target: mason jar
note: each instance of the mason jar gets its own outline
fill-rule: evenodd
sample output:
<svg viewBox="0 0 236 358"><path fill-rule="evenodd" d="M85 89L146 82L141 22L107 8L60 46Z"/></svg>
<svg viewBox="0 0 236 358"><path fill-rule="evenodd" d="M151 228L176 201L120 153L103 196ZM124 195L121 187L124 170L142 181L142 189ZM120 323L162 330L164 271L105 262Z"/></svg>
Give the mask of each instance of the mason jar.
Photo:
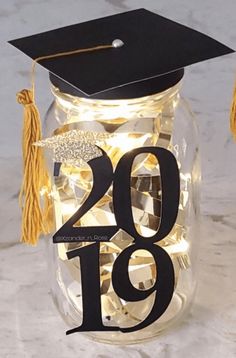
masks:
<svg viewBox="0 0 236 358"><path fill-rule="evenodd" d="M77 132L86 138L95 138L96 144L110 160L114 173L121 159L138 148L142 148L134 158L130 172L129 190L130 194L133 225L138 235L146 242L159 231L163 217L163 182L159 159L152 148L159 148L174 159L178 170L178 178L168 177L168 162L166 166L166 173L169 189L177 178L179 187L176 218L169 233L154 243L169 261L169 266L173 268L172 280L151 251L140 246L131 253L127 266L129 282L138 294L135 300L124 299L117 294L112 277L112 271L118 257L134 243L136 238L122 228L115 233L110 240L103 241L102 237L98 238L99 243L81 242L67 242L53 243L51 238L47 239L52 296L59 313L70 328L78 327L83 323L85 299L81 277L81 256L75 256L69 260L67 253L92 245L99 245L99 278L101 315L102 323L105 327L117 327L121 330L107 331L91 330L84 333L94 340L115 344L130 344L149 340L180 321L188 310L193 298L197 281L197 255L199 239L198 231L199 207L199 184L200 180L198 132L194 116L186 102L180 95L182 80L159 92L135 98L102 99L88 98L71 94L53 84L51 88L54 96L54 100L47 113L44 125L44 137L49 138ZM94 177L89 160L65 161L57 167L51 151L47 150L47 159L51 177L52 186L51 197L53 201L55 220L55 231L59 230L82 206L89 197L94 185ZM112 182L101 198L73 225L78 228L85 227L103 227L106 233L106 227L117 225L113 202L113 186ZM145 327L137 330L132 328L140 325L150 314L154 306L160 305L165 297L169 278L173 281L171 293L157 319ZM87 268L93 270L93 259L87 258ZM163 293L157 283L159 279L164 280ZM177 204L169 200L166 210ZM143 293L142 299L138 299L139 291ZM150 152L142 152L143 148L149 148ZM119 188L120 196L125 188ZM93 298L93 286L89 290Z"/></svg>

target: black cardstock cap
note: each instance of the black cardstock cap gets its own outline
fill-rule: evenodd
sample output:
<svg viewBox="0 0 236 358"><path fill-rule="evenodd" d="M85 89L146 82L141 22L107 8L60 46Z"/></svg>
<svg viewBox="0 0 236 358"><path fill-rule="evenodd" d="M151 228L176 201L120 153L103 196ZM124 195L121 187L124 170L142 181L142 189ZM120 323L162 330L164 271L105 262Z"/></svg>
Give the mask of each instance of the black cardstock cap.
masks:
<svg viewBox="0 0 236 358"><path fill-rule="evenodd" d="M139 9L123 13L69 26L10 41L11 44L33 59L43 56L80 49L110 44L116 39L124 41L124 46L117 48L113 48L43 60L38 63L50 72L50 81L63 92L82 97L104 99L116 99L141 97L162 91L176 84L183 77L184 67L206 60L234 52L234 50L199 32L165 18L145 9Z"/></svg>

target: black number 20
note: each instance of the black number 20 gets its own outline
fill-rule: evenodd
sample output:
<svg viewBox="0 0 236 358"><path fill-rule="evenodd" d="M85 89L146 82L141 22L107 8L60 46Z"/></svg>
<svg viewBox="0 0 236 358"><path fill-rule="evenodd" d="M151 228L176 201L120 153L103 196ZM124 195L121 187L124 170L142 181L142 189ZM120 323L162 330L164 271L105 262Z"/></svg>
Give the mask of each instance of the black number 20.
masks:
<svg viewBox="0 0 236 358"><path fill-rule="evenodd" d="M180 188L178 166L175 158L171 152L163 148L155 147L143 147L129 151L119 160L114 174L110 159L103 150L102 156L88 162L93 174L93 187L88 198L75 214L56 232L53 238L53 243L68 242L96 242L90 245L67 252L68 259L80 256L83 309L83 320L81 326L69 330L66 334L85 331L112 331L133 332L144 328L156 321L166 310L172 298L174 289L174 268L170 257L164 249L155 244L167 236L174 226L178 212ZM104 241L109 241L120 228L134 238L134 243L123 250L113 264L112 279L113 288L118 296L127 301L134 302L143 300L156 291L154 304L148 316L140 323L135 326L126 328L111 326L104 326L102 319L101 308L100 287L99 256L100 244L96 238L102 236ZM161 218L159 229L152 237L146 238L139 234L135 227L132 214L130 185L132 164L136 156L144 153L153 154L159 162L161 177L162 197ZM150 252L158 266L158 276L154 285L146 291L136 289L132 284L129 277L128 268L131 255L139 248ZM117 225L113 226L83 227L73 227L75 223L100 200L109 188L113 181L113 198L114 212Z"/></svg>

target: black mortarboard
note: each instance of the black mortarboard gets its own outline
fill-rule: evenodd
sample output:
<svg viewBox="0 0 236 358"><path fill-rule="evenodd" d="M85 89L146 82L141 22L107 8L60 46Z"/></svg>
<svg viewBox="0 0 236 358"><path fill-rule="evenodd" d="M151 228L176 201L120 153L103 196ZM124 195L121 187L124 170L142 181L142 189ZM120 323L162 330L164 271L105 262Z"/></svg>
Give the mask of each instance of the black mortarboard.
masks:
<svg viewBox="0 0 236 358"><path fill-rule="evenodd" d="M126 98L139 97L158 92L172 86L182 78L185 67L195 63L234 52L232 49L201 33L144 9L135 10L82 23L57 29L11 41L9 42L33 59L43 56L110 43L115 39L120 39L124 42L124 46L120 48L114 48L98 51L44 60L39 63L50 72L50 79L55 86L59 87L61 91L80 96L92 98Z"/></svg>

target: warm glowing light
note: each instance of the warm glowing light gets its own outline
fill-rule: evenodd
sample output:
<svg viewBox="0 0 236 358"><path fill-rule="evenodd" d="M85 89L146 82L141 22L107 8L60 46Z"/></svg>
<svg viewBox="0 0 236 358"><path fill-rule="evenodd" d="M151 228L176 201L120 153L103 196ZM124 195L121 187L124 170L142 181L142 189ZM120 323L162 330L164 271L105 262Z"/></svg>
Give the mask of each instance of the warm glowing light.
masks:
<svg viewBox="0 0 236 358"><path fill-rule="evenodd" d="M184 253L188 252L189 248L189 244L186 240L182 239L180 239L182 240L172 245L169 245L165 247L165 250L170 254Z"/></svg>
<svg viewBox="0 0 236 358"><path fill-rule="evenodd" d="M144 134L139 137L124 133L119 133L113 137L106 140L106 143L111 146L114 147L118 147L121 152L121 153L129 151L143 144L147 139L151 137L151 135L150 133Z"/></svg>
<svg viewBox="0 0 236 358"><path fill-rule="evenodd" d="M77 208L74 203L72 203L62 202L61 205L62 215L65 216L69 216L69 217L73 215L75 212Z"/></svg>

